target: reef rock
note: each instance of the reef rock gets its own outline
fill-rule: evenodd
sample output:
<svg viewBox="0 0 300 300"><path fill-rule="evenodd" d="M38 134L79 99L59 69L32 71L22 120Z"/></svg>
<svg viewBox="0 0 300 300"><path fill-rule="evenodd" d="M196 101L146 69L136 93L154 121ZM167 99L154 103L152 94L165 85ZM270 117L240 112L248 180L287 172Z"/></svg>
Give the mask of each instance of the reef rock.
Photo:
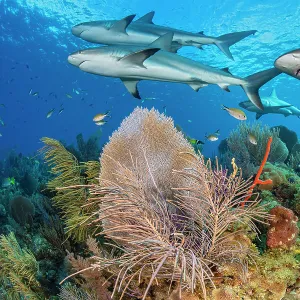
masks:
<svg viewBox="0 0 300 300"><path fill-rule="evenodd" d="M288 248L294 245L296 241L299 231L297 227L297 221L298 219L295 215L292 210L286 208L281 206L278 206L271 209L270 214L274 217L270 222L270 227L267 234L267 246L270 248Z"/></svg>

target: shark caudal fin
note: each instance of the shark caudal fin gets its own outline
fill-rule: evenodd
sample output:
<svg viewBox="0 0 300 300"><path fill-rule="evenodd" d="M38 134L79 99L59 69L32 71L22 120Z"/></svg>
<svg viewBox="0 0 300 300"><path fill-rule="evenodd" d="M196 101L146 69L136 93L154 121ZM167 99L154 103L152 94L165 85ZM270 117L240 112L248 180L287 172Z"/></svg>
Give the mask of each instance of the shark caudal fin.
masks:
<svg viewBox="0 0 300 300"><path fill-rule="evenodd" d="M214 43L227 57L233 60L235 60L234 59L230 51L229 47L243 39L255 33L256 31L257 30L252 30L250 31L246 31L231 33L227 34L217 37L215 42Z"/></svg>
<svg viewBox="0 0 300 300"><path fill-rule="evenodd" d="M259 88L272 79L281 73L283 73L281 71L275 68L271 68L254 74L244 78L245 83L241 84L250 101L257 107L262 110L264 109L263 105L262 103L258 92Z"/></svg>

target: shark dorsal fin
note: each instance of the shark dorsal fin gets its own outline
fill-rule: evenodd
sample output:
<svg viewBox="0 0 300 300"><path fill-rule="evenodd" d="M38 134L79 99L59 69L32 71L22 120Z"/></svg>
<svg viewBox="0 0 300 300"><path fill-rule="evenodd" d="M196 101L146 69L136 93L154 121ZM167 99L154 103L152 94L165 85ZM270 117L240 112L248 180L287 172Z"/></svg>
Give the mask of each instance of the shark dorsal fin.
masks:
<svg viewBox="0 0 300 300"><path fill-rule="evenodd" d="M126 32L126 29L130 23L131 23L135 16L136 15L130 15L120 20L115 22L110 28L109 30L112 31L120 33L128 34Z"/></svg>
<svg viewBox="0 0 300 300"><path fill-rule="evenodd" d="M225 67L227 68L222 68L221 70L231 75L233 74L229 71L229 67Z"/></svg>
<svg viewBox="0 0 300 300"><path fill-rule="evenodd" d="M278 98L275 88L274 88L270 96L273 98L279 99Z"/></svg>
<svg viewBox="0 0 300 300"><path fill-rule="evenodd" d="M153 22L153 18L155 13L156 12L152 11L148 13L143 16L136 21L134 22L145 23L150 24L154 24Z"/></svg>
<svg viewBox="0 0 300 300"><path fill-rule="evenodd" d="M140 99L141 99L139 92L137 88L137 83L138 85L139 80L132 80L124 78L121 78L122 81L127 89L135 98Z"/></svg>
<svg viewBox="0 0 300 300"><path fill-rule="evenodd" d="M172 32L171 32L163 35L158 38L148 46L151 48L159 48L166 51L171 52L172 48L171 49L173 37L174 33Z"/></svg>
<svg viewBox="0 0 300 300"><path fill-rule="evenodd" d="M159 48L148 48L150 49L146 49L136 52L132 53L121 58L119 61L126 64L140 67L145 68L145 67L143 64L144 61L148 58L153 55L158 51L161 49Z"/></svg>

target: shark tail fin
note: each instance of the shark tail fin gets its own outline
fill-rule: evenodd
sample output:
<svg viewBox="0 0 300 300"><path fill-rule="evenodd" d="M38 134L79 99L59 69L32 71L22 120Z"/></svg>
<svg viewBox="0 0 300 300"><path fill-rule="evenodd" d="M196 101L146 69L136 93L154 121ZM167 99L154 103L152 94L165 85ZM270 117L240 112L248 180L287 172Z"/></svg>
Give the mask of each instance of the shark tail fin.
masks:
<svg viewBox="0 0 300 300"><path fill-rule="evenodd" d="M271 68L254 74L244 78L244 82L242 86L250 101L257 107L262 110L264 109L258 92L259 88L272 79L281 73L281 71L275 68Z"/></svg>
<svg viewBox="0 0 300 300"><path fill-rule="evenodd" d="M256 30L249 30L251 31L246 31L231 33L227 34L217 37L215 42L214 43L227 57L233 60L235 60L234 59L230 51L229 47L233 45L243 39L256 32Z"/></svg>

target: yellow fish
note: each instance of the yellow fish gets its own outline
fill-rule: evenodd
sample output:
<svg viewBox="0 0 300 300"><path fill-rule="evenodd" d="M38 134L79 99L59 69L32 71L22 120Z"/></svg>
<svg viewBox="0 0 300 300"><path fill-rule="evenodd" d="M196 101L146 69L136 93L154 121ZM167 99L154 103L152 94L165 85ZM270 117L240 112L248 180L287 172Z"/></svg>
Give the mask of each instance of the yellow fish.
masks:
<svg viewBox="0 0 300 300"><path fill-rule="evenodd" d="M257 145L257 140L254 134L250 133L248 135L248 139L251 144L256 145Z"/></svg>
<svg viewBox="0 0 300 300"><path fill-rule="evenodd" d="M101 114L101 113L94 116L93 121L96 122L102 121L105 117L109 116L109 111L108 111L103 114Z"/></svg>
<svg viewBox="0 0 300 300"><path fill-rule="evenodd" d="M221 107L222 109L227 111L230 115L239 120L247 120L247 117L243 111L237 108L229 108L223 105Z"/></svg>
<svg viewBox="0 0 300 300"><path fill-rule="evenodd" d="M213 142L218 140L219 132L219 128L215 133L207 135L205 135L205 138L208 140Z"/></svg>

